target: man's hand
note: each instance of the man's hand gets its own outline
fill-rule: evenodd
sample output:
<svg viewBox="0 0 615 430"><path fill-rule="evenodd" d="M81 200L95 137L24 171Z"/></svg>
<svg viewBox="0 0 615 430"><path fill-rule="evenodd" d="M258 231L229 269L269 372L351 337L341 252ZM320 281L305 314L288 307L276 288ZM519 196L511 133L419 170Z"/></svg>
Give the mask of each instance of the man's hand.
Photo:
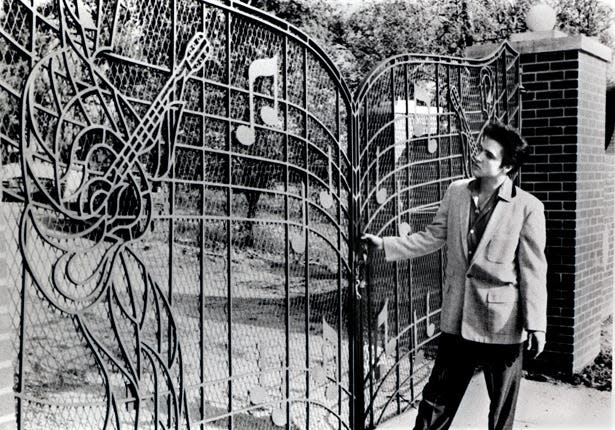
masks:
<svg viewBox="0 0 615 430"><path fill-rule="evenodd" d="M380 250L384 249L384 243L383 239L377 236L368 233L364 233L361 237L361 240L369 246L376 249Z"/></svg>
<svg viewBox="0 0 615 430"><path fill-rule="evenodd" d="M535 359L539 355L543 352L546 343L545 336L545 332L539 331L529 331L527 350L529 351L533 351L531 358Z"/></svg>

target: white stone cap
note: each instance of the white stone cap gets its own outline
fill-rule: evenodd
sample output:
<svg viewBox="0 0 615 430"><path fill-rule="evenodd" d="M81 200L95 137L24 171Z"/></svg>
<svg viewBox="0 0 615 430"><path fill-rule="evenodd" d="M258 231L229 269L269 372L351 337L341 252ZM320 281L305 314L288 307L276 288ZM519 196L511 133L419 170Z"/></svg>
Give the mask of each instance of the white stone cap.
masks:
<svg viewBox="0 0 615 430"><path fill-rule="evenodd" d="M574 50L581 51L598 58L606 62L610 62L612 57L612 53L611 49L594 38L588 37L584 35L579 35L569 36L557 30L550 31L528 32L511 36L509 43L514 50L521 54L566 51ZM465 55L471 58L483 58L495 51L500 44L492 43L477 45L466 48Z"/></svg>
<svg viewBox="0 0 615 430"><path fill-rule="evenodd" d="M531 31L520 33L516 33L511 35L509 39L509 43L531 40L554 39L558 38L567 37L568 35L562 31L556 30L550 30L546 31Z"/></svg>

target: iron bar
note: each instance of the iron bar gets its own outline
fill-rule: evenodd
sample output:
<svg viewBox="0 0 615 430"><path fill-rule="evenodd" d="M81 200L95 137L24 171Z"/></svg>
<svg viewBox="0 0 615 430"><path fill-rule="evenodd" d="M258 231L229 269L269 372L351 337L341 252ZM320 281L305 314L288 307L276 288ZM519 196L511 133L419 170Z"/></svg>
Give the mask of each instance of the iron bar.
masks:
<svg viewBox="0 0 615 430"><path fill-rule="evenodd" d="M284 317L285 333L285 364L286 368L285 373L285 399L286 429L290 430L291 419L289 397L290 399L290 368L291 364L290 347L290 325L291 317L290 312L291 308L290 287L290 232L289 223L286 222L284 228L285 243L284 248L285 257L284 270L285 294L285 313ZM289 168L289 146L288 123L289 116L288 111L288 104L284 105L284 123L286 126L286 132L284 136L284 189L285 193L284 202L284 212L286 221L290 219L289 194L290 173ZM286 36L283 43L284 56L283 69L283 99L288 101L288 63L287 61L289 53L288 44L288 37Z"/></svg>
<svg viewBox="0 0 615 430"><path fill-rule="evenodd" d="M234 430L233 399L233 357L232 350L233 344L232 340L233 324L232 326L233 292L232 283L233 279L232 260L233 248L232 223L231 218L233 215L232 161L232 146L231 123L232 93L230 86L232 79L232 68L231 59L232 48L231 41L232 33L233 16L230 11L226 11L225 15L225 52L227 60L225 77L229 88L226 93L226 111L229 117L228 123L226 129L226 146L229 152L227 162L227 184L229 185L226 198L227 204L227 213L229 218L226 223L226 246L227 254L226 258L227 298L227 348L228 372L229 378L227 387L228 393L228 430Z"/></svg>
<svg viewBox="0 0 615 430"><path fill-rule="evenodd" d="M400 268L400 263L396 261L394 271L394 280L395 322L395 335L399 333L400 326L399 317L399 298L400 278L399 274ZM398 227L396 232L399 232L399 227L401 223L400 216L400 194L398 190L397 172L392 176L393 182L393 191L396 198L394 201L395 205L393 213ZM391 114L395 122L395 103L397 99L395 89L395 68L391 68L390 84ZM400 363L399 339L395 343L395 359L396 363ZM398 365L396 368L395 380L396 390L399 390L400 372ZM400 397L396 396L397 415L401 412ZM393 148L392 161L392 166L396 169L396 155ZM393 122L391 134L395 145L396 134ZM388 340L385 333L383 348L386 351ZM406 110L406 116L410 113Z"/></svg>

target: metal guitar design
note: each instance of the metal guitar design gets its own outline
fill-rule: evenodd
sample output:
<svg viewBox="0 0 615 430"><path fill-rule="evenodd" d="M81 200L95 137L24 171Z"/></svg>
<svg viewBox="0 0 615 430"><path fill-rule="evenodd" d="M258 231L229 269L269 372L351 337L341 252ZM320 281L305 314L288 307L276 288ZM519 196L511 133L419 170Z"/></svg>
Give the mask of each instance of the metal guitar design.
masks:
<svg viewBox="0 0 615 430"><path fill-rule="evenodd" d="M151 221L152 210L151 181L163 177L172 166L173 148L172 138L166 149L159 141L159 132L166 118L168 123L175 122L176 133L184 104L173 100L183 92L183 83L210 55L210 47L203 33L197 33L188 44L185 56L139 121L128 102L95 67L95 59L79 56L74 49L67 48L43 58L33 69L25 88L23 144L25 185L30 209L50 209L50 214L45 216L24 214L42 239L60 252L51 270L56 289L63 292L58 300L48 291L43 291L47 298L62 310L83 309L98 299L108 281L117 252L128 243L140 237L147 229ZM42 129L43 110L36 102L41 76L47 79L46 83L55 93L63 91L58 82L59 77L73 78L76 82L89 80L92 85L78 91L62 105L60 99L55 103L59 116L52 133ZM52 181L39 175L41 170L52 170ZM78 287L82 290L74 298L69 291ZM93 259L100 263L94 266L82 263ZM155 161L146 166L143 161L148 156ZM89 72L74 78L75 70ZM128 130L131 122L135 124L133 131ZM64 65L76 64L72 70ZM61 139L67 134L73 139Z"/></svg>
<svg viewBox="0 0 615 430"><path fill-rule="evenodd" d="M20 240L26 269L37 289L50 304L73 320L80 337L88 346L104 383L106 407L104 428L126 426L120 408L132 409L131 426L138 428L153 420L157 428L179 428L181 421L189 422L182 353L177 326L168 297L129 244L146 232L152 217L151 181L164 178L173 164L173 143L182 115L184 82L196 72L211 55L211 48L203 33L197 33L187 44L186 53L149 107L141 114L106 76L107 66L99 53L90 54L67 34L62 48L41 59L32 69L24 89L22 112L22 164L26 202L20 226ZM165 142L161 136L167 127L169 137Z"/></svg>

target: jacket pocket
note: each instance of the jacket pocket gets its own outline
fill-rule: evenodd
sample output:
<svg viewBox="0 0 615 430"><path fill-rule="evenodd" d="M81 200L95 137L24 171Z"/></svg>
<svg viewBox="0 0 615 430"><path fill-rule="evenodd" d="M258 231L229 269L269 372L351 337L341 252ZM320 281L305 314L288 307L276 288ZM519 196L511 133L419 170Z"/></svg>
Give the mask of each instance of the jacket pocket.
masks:
<svg viewBox="0 0 615 430"><path fill-rule="evenodd" d="M490 288L487 294L488 322L489 331L493 334L506 335L511 335L520 330L519 325L518 299L519 295L517 288L512 286Z"/></svg>
<svg viewBox="0 0 615 430"><path fill-rule="evenodd" d="M507 303L516 301L518 297L518 292L517 288L510 286L504 287L498 287L489 289L487 296L487 303Z"/></svg>
<svg viewBox="0 0 615 430"><path fill-rule="evenodd" d="M506 235L499 235L491 239L487 246L486 259L495 263L505 263L514 261L516 248L518 243L517 237L504 234Z"/></svg>

